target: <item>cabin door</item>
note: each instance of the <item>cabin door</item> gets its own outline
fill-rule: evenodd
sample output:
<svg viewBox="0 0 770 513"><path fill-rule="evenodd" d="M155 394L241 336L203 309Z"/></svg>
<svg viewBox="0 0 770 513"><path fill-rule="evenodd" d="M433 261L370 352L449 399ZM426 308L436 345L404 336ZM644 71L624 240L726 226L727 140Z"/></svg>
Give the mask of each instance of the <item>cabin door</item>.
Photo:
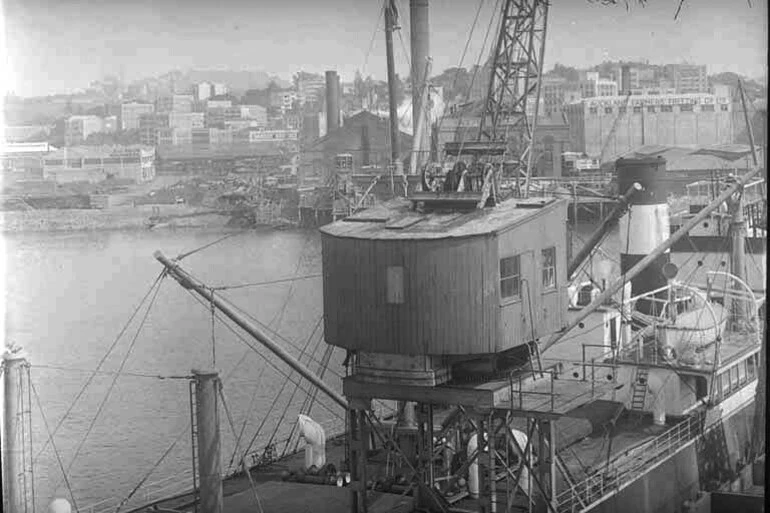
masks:
<svg viewBox="0 0 770 513"><path fill-rule="evenodd" d="M540 308L538 299L540 294L537 278L537 262L534 252L530 250L521 255L521 283L522 307L521 311L522 321L522 339L526 341L531 341L536 338L540 329L540 318L539 314Z"/></svg>

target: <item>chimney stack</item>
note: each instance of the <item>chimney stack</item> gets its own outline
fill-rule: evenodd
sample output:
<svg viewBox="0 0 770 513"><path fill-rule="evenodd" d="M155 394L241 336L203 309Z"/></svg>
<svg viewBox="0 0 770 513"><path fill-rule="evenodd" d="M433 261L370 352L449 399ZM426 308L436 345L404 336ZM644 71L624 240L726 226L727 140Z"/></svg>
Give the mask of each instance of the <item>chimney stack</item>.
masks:
<svg viewBox="0 0 770 513"><path fill-rule="evenodd" d="M331 70L325 72L326 84L326 102L327 124L327 129L326 133L329 134L336 130L340 127L340 110L339 106L340 90L340 81L336 71Z"/></svg>
<svg viewBox="0 0 770 513"><path fill-rule="evenodd" d="M631 89L630 78L630 66L624 63L621 67L620 95L625 95L629 94Z"/></svg>

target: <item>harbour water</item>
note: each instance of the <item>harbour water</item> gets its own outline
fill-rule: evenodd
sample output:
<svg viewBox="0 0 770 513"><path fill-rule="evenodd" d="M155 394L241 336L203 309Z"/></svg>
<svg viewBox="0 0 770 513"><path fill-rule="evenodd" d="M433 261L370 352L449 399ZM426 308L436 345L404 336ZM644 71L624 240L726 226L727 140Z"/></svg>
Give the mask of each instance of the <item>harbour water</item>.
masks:
<svg viewBox="0 0 770 513"><path fill-rule="evenodd" d="M159 248L170 258L223 237L220 230L180 230L6 235L6 339L24 347L32 364L31 377L50 430L61 423L54 440L79 509L105 500L125 498L142 479L147 480L135 497L161 489L149 483L175 481L182 486L191 484L190 418L188 380L173 377L189 375L193 368L218 368L222 374L225 402L233 424L222 414L223 468L228 468L238 432L244 429L239 446L242 452L264 420L253 449L286 438L309 388L304 381L292 399L293 383L287 381L288 368L259 346L258 350L270 360L270 365L217 320L212 343L211 310L172 280L165 278L140 331L136 334L145 310L141 310L110 353L111 345L162 269L151 254ZM264 285L259 283L297 276L306 277L321 272L320 235L315 231L250 231L238 234L183 259L184 267L210 286L253 285L219 292L247 313L279 333L286 348L297 357L311 336L303 361L316 370L326 345L322 341L322 292L320 276ZM43 509L52 497L69 497L56 454L48 438L41 412L33 396L32 415L37 507ZM333 429L343 428L342 411L320 393L311 416ZM335 351L325 379L339 389L344 353ZM110 354L69 414L64 416L106 353ZM572 245L577 248L593 227L582 226ZM617 236L613 233L602 247L612 255Z"/></svg>

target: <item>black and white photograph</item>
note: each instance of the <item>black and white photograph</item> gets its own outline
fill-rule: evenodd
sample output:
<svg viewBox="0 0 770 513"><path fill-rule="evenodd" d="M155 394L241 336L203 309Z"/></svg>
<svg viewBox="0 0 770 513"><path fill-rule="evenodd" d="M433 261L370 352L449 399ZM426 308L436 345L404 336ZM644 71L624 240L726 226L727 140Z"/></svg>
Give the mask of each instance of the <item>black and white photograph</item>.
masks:
<svg viewBox="0 0 770 513"><path fill-rule="evenodd" d="M3 513L761 513L765 512L766 378L768 0L0 0L0 334L0 446Z"/></svg>

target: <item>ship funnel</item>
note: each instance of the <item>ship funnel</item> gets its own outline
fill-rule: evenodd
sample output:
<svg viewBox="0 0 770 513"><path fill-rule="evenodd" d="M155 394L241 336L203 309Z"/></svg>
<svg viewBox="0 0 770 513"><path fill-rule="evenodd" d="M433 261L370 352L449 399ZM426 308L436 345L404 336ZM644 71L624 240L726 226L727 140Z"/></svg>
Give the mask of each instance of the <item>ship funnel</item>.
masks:
<svg viewBox="0 0 770 513"><path fill-rule="evenodd" d="M628 199L629 209L619 220L621 274L625 274L635 265L670 237L670 225L667 198L667 192L662 179L666 172L666 160L661 157L656 158L620 159L616 161L617 178L619 190L626 191L637 182L643 187ZM631 280L632 297L666 286L667 280L663 273L663 268L670 260L670 251L668 250L657 258L644 270ZM636 308L639 312L650 315L659 315L667 293L663 291L654 298L647 298L637 301ZM653 299L663 299L658 302Z"/></svg>
<svg viewBox="0 0 770 513"><path fill-rule="evenodd" d="M322 468L326 463L325 444L325 432L322 426L306 415L298 414L298 421L300 435L306 440L305 453L305 468L307 469L314 466L318 469Z"/></svg>

